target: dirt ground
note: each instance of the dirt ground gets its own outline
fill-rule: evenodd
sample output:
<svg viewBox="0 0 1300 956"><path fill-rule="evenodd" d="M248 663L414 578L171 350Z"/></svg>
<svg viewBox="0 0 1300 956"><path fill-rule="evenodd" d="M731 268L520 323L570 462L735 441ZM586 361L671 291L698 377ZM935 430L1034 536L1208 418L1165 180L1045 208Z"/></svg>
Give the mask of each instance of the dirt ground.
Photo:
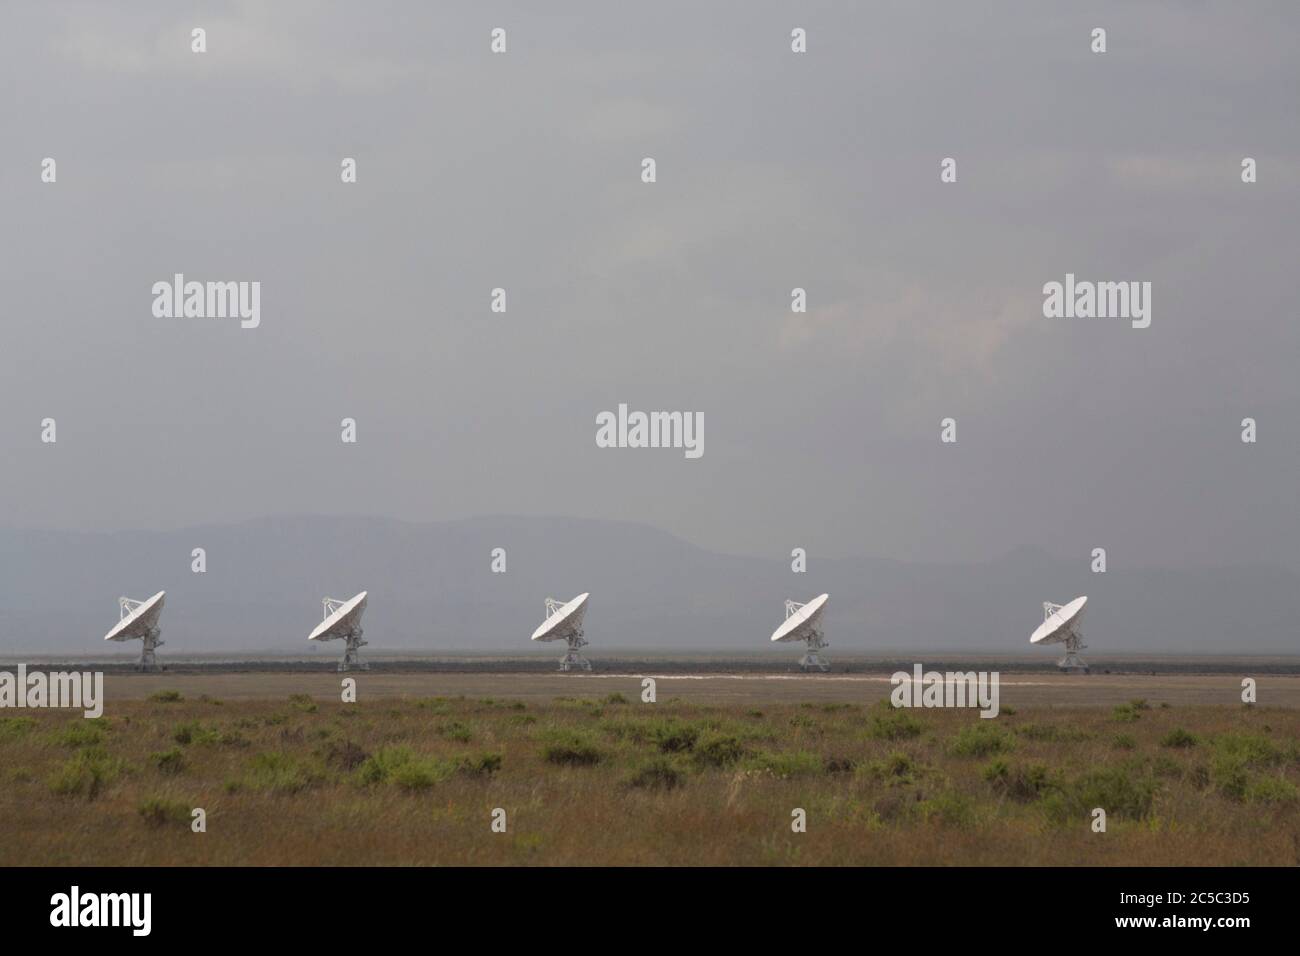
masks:
<svg viewBox="0 0 1300 956"><path fill-rule="evenodd" d="M360 672L349 675L356 678L359 699L405 697L497 697L527 701L548 701L560 696L604 696L615 692L639 698L644 677L655 678L657 698L708 704L830 702L871 704L888 696L891 689L890 674L774 675L770 674L700 675L662 674L649 670L642 673L561 674ZM1244 677L1255 677L1259 704L1274 707L1300 707L1300 675L1254 674L1245 671L1240 675L1071 675L1001 672L1000 705L1018 707L1110 707L1142 697L1154 705L1239 705ZM283 698L304 693L318 699L338 699L343 675L335 673L108 673L104 680L109 714L114 700L141 700L161 690L177 690L189 699L205 695L225 700Z"/></svg>

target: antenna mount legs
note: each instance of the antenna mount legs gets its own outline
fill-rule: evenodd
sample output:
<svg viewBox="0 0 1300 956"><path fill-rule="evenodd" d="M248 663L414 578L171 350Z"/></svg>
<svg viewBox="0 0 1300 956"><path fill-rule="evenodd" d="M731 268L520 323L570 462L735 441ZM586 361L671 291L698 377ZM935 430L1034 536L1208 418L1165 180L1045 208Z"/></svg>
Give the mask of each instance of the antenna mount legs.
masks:
<svg viewBox="0 0 1300 956"><path fill-rule="evenodd" d="M155 672L161 670L156 661L155 649L164 643L160 638L160 629L155 627L142 638L141 655L135 669L142 672Z"/></svg>
<svg viewBox="0 0 1300 956"><path fill-rule="evenodd" d="M1058 667L1062 673L1075 673L1088 674L1090 669L1078 653L1086 647L1077 632L1071 631L1065 641L1065 653L1058 663Z"/></svg>
<svg viewBox="0 0 1300 956"><path fill-rule="evenodd" d="M829 671L830 662L817 652L828 646L824 638L824 633L815 630L806 640L806 652L799 662L802 671L807 672L815 668L821 672Z"/></svg>
<svg viewBox="0 0 1300 956"><path fill-rule="evenodd" d="M579 649L587 644L583 636L583 632L580 630L567 637L568 651L560 661L559 666L559 672L568 672L575 669L580 669L588 672L592 671L592 664L579 654Z"/></svg>
<svg viewBox="0 0 1300 956"><path fill-rule="evenodd" d="M337 668L338 672L357 670L365 671L369 670L369 664L361 660L359 654L359 648L369 643L363 640L363 632L361 628L357 629L345 637L346 643L344 655Z"/></svg>

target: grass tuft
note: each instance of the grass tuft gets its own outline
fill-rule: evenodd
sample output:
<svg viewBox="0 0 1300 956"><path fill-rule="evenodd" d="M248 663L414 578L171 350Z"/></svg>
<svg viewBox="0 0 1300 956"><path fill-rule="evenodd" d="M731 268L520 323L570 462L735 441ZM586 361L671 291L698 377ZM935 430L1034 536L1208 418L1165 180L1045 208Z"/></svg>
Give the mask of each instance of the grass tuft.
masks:
<svg viewBox="0 0 1300 956"><path fill-rule="evenodd" d="M36 725L36 721L29 717L0 717L0 742L17 739L28 735Z"/></svg>
<svg viewBox="0 0 1300 956"><path fill-rule="evenodd" d="M1175 728L1163 736L1160 741L1160 745L1164 747L1182 749L1193 747L1197 745L1199 738L1182 728Z"/></svg>
<svg viewBox="0 0 1300 956"><path fill-rule="evenodd" d="M137 811L147 824L154 827L159 827L167 823L187 825L191 822L191 809L185 804L176 800L154 797L150 797L141 801L137 807Z"/></svg>
<svg viewBox="0 0 1300 956"><path fill-rule="evenodd" d="M882 740L895 741L913 738L921 734L923 727L919 719L903 708L894 708L888 701L884 701L871 716L871 720L868 730L868 735L873 738Z"/></svg>
<svg viewBox="0 0 1300 956"><path fill-rule="evenodd" d="M185 768L186 763L182 751L178 748L172 748L168 751L153 753L150 757L151 762L164 774L180 774Z"/></svg>
<svg viewBox="0 0 1300 956"><path fill-rule="evenodd" d="M557 731L549 734L542 750L542 758L548 763L560 765L585 766L593 766L601 762L604 756L588 734L569 731Z"/></svg>
<svg viewBox="0 0 1300 956"><path fill-rule="evenodd" d="M255 754L248 763L247 770L242 782L242 787L249 790L278 794L295 794L305 790L320 782L320 776L307 768L303 762L287 753L271 751Z"/></svg>
<svg viewBox="0 0 1300 956"><path fill-rule="evenodd" d="M110 757L102 748L86 748L79 751L62 765L49 779L50 790L58 795L83 797L87 800L93 800L103 792L105 788L124 772L126 765L119 759Z"/></svg>
<svg viewBox="0 0 1300 956"><path fill-rule="evenodd" d="M950 743L948 749L951 755L965 757L984 757L1011 751L1016 744L1011 734L987 721L961 728Z"/></svg>
<svg viewBox="0 0 1300 956"><path fill-rule="evenodd" d="M665 756L657 756L651 758L641 765L627 780L627 785L631 787L652 790L671 790L684 785L686 774L676 766L671 759Z"/></svg>

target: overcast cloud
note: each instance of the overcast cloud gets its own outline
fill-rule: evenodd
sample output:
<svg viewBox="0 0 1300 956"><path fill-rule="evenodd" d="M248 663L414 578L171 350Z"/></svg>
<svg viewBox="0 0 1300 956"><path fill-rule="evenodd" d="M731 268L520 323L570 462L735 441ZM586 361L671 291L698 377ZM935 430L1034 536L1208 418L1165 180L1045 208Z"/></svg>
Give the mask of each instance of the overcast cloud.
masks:
<svg viewBox="0 0 1300 956"><path fill-rule="evenodd" d="M1300 260L1300 8L1293 3L933 4L903 3L7 3L0 14L0 275L5 293L0 355L0 524L80 530L169 528L284 513L377 514L415 521L509 512L643 521L711 549L746 554L874 555L923 561L977 561L1027 544L1083 559L1101 545L1114 568L1276 562L1300 569L1297 264ZM706 454L597 449L595 415L618 406L703 412ZM261 281L261 324L153 317L151 285L179 271L191 279ZM1042 285L1065 277L1152 282L1152 326L1141 331L1118 319L1044 319ZM509 53L488 54L493 26L508 29ZM357 158L359 183L339 183L342 157ZM939 184L939 161L957 158L958 183ZM808 54L789 52L793 26L808 29ZM808 314L791 314L790 289L808 289ZM341 418L358 420L358 444L339 442ZM208 53L188 52L193 26L207 29ZM39 443L40 420L57 419L57 445ZM1090 53L1089 31L1107 28L1109 52ZM489 291L507 288L508 313L489 312ZM957 419L958 443L940 444L939 421ZM658 160L658 183L639 182L643 156ZM1239 441L1245 416L1259 420L1258 444ZM1258 160L1259 182L1240 182L1242 157ZM57 185L39 181L45 156L58 160Z"/></svg>

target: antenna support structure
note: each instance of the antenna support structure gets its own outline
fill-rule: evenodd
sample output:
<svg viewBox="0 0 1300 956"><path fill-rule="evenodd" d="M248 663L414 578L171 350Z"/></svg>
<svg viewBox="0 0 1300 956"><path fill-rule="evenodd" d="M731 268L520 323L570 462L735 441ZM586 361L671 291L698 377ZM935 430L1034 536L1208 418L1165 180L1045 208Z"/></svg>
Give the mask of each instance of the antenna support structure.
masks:
<svg viewBox="0 0 1300 956"><path fill-rule="evenodd" d="M1065 648L1065 654L1058 662L1058 669L1064 673L1072 673L1089 674L1089 667L1078 652L1087 648L1078 632L1078 624L1072 621L1067 627L1063 641ZM1044 621L1048 619L1054 614L1060 611L1065 606L1049 602L1044 602Z"/></svg>
<svg viewBox="0 0 1300 956"><path fill-rule="evenodd" d="M161 670L156 661L155 649L163 645L160 626L155 624L141 634L142 645L140 658L135 667L136 671L147 672L155 672ZM119 598L120 614L120 620L124 619L146 602L134 600L123 596Z"/></svg>
<svg viewBox="0 0 1300 956"><path fill-rule="evenodd" d="M824 631L819 622L810 625L807 635L804 639L806 646L806 653L800 659L799 664L802 671L806 672L815 668L821 672L829 671L830 661L817 652L829 646L825 639ZM804 604L787 599L785 603L787 620L795 613L804 607Z"/></svg>
<svg viewBox="0 0 1300 956"><path fill-rule="evenodd" d="M584 638L584 632L580 624L570 628L566 635L567 647L566 655L559 660L559 672L568 672L578 669L588 672L592 672L592 664L580 654L579 649L589 643ZM544 600L547 619L554 615L565 603L548 597Z"/></svg>
<svg viewBox="0 0 1300 956"><path fill-rule="evenodd" d="M354 670L367 671L371 668L369 664L360 659L359 649L369 643L363 640L363 630L358 621L347 633L342 636L345 641L344 655L337 668L337 672L345 672ZM322 602L324 610L323 620L344 606L348 601L325 597Z"/></svg>

